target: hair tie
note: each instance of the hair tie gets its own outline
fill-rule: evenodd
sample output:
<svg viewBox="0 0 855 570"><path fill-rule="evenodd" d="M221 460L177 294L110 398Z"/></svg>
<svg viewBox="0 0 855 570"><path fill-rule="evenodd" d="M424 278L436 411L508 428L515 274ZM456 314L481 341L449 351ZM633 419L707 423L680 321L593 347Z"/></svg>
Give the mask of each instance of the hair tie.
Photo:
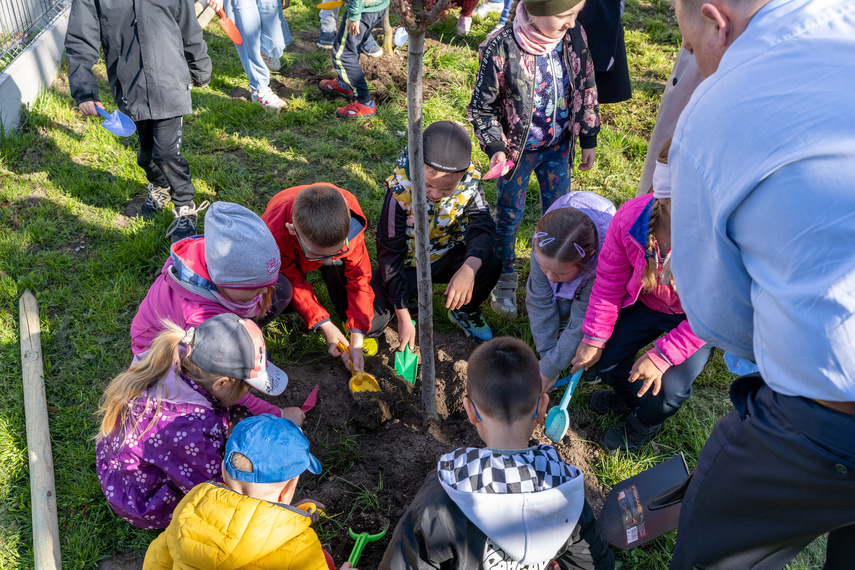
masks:
<svg viewBox="0 0 855 570"><path fill-rule="evenodd" d="M181 340L182 343L191 347L195 339L196 327L192 327L187 330Z"/></svg>
<svg viewBox="0 0 855 570"><path fill-rule="evenodd" d="M647 251L644 256L645 260L653 259L655 257L655 253L650 251Z"/></svg>

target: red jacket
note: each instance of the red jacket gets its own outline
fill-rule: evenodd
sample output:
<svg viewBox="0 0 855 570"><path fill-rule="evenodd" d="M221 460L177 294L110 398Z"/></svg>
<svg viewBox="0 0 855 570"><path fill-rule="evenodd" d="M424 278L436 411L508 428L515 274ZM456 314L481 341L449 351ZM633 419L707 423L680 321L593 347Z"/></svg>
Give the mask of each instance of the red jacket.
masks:
<svg viewBox="0 0 855 570"><path fill-rule="evenodd" d="M320 262L307 260L297 237L291 234L284 224L293 222L293 205L296 195L309 185L302 185L283 190L273 197L261 217L272 233L280 250L281 262L280 272L288 279L293 288L292 306L312 330L330 318L329 314L319 302L305 276L310 271L322 267ZM374 313L373 306L374 294L369 284L371 276L371 263L365 243L364 232L368 223L355 196L346 190L336 187L345 198L351 211L351 229L348 238L349 251L342 257L347 285L348 303L346 328L350 331L368 333Z"/></svg>

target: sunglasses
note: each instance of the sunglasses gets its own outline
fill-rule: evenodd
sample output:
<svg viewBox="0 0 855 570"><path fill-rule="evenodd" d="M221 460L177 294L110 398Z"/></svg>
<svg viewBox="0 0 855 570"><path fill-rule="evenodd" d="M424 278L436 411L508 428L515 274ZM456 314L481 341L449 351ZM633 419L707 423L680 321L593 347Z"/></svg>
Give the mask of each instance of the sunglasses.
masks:
<svg viewBox="0 0 855 570"><path fill-rule="evenodd" d="M344 247L339 251L329 255L314 256L310 255L304 244L302 239L294 226L294 232L297 237L298 241L305 256L308 261L322 261L342 256L349 252L349 239L346 237Z"/></svg>

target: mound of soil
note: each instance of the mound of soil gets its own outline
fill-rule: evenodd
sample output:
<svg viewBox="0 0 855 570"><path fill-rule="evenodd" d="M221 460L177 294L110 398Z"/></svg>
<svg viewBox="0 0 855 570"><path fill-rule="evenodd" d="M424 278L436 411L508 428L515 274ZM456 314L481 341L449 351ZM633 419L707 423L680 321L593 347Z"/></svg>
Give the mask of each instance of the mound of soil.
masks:
<svg viewBox="0 0 855 570"><path fill-rule="evenodd" d="M295 61L291 65L283 66L278 75L275 75L270 87L281 97L287 99L302 93L309 87L317 88L319 80L336 77L331 63L320 70L315 59L304 56L320 51L329 52L316 47L319 31L293 31L293 43L288 47L287 52L296 55ZM376 58L360 55L360 64L376 102L382 104L390 99L394 93L407 94L407 68L406 49L399 48L397 52L384 54ZM428 99L439 87L439 81L435 79L423 79L423 96ZM425 50L433 46L442 46L436 39L425 38ZM249 94L246 89L236 89L231 96L248 98ZM375 29L375 39L382 44L382 38Z"/></svg>

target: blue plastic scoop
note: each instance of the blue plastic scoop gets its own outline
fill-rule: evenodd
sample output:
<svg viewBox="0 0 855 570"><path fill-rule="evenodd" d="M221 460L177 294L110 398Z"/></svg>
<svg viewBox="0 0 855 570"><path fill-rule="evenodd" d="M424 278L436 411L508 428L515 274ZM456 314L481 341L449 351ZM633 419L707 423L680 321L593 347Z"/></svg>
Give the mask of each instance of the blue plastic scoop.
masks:
<svg viewBox="0 0 855 570"><path fill-rule="evenodd" d="M97 112L105 119L101 126L108 131L120 137L126 137L132 135L136 129L134 122L126 115L117 110L111 113L96 105Z"/></svg>
<svg viewBox="0 0 855 570"><path fill-rule="evenodd" d="M575 389L578 384L584 369L580 369L570 377L569 383L561 400L559 406L552 408L547 415L545 425L545 433L547 437L555 443L560 442L566 434L569 427L569 416L567 409L570 399Z"/></svg>

